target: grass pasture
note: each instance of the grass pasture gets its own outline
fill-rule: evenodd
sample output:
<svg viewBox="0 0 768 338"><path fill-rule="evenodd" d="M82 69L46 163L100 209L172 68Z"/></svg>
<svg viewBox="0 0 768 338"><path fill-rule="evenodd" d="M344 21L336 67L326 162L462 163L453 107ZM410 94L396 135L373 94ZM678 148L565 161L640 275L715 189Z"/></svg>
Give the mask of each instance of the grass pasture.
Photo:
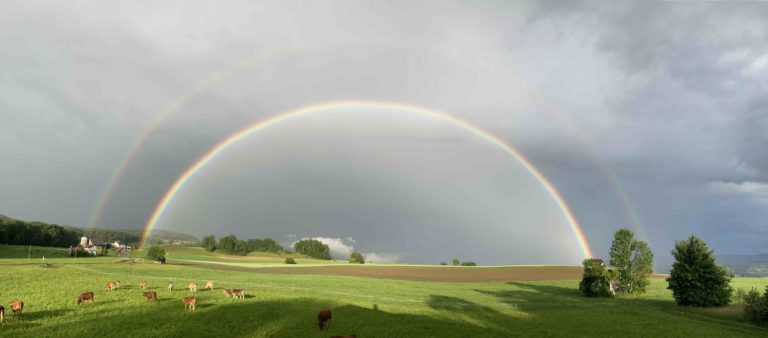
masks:
<svg viewBox="0 0 768 338"><path fill-rule="evenodd" d="M19 297L27 304L21 321L7 317L5 325L0 328L0 336L43 337L121 336L144 337L220 336L229 337L328 337L334 335L355 334L359 337L584 336L767 336L768 330L745 323L738 306L714 310L675 307L663 279L654 279L647 295L631 299L591 299L578 296L577 280L557 280L465 282L443 282L329 275L267 273L256 268L243 270L220 270L205 265L136 263L99 258L85 264L88 258L53 264L45 267L40 264L19 264L18 258L0 259L0 300L7 306L8 301ZM200 288L206 280L213 280L217 288L213 291L197 291L198 310L185 313L181 298L191 294L185 286L194 279ZM331 331L321 332L316 327L315 317L318 309L331 307L335 321ZM762 289L768 282L766 278L736 278L733 287ZM146 279L150 289L158 292L159 302L152 303L143 299L137 283ZM226 298L221 288L245 288L246 300ZM96 303L76 306L77 294L94 290ZM121 289L105 292L104 283L116 279L121 281ZM463 275L474 268L442 267ZM176 291L170 292L164 288L169 280L175 281ZM352 268L369 269L378 267L348 265ZM552 267L537 267L543 271Z"/></svg>

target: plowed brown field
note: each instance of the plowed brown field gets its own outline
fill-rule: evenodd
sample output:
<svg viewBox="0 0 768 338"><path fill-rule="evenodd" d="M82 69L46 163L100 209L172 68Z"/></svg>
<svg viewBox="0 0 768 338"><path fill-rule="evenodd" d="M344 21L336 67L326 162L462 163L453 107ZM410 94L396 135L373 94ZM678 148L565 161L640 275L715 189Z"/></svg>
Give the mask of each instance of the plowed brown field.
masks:
<svg viewBox="0 0 768 338"><path fill-rule="evenodd" d="M559 266L530 266L508 267L456 267L400 266L330 266L262 268L255 268L223 265L217 264L194 264L204 266L211 269L245 271L282 274L327 275L337 275L410 280L457 282L517 281L556 280L580 280L583 272L583 267Z"/></svg>

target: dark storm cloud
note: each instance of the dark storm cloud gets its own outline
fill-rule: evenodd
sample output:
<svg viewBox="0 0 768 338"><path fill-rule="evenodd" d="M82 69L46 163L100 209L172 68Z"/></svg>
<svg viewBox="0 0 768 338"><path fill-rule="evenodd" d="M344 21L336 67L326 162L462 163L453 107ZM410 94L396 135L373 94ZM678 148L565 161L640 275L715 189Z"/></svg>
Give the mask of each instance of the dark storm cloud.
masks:
<svg viewBox="0 0 768 338"><path fill-rule="evenodd" d="M566 9L546 1L534 13L532 24L561 27L561 39L588 36L593 48L608 56L612 65L620 70L622 89L616 95L605 97L605 117L611 119L610 127L613 131L607 139L596 143L602 156L609 161L635 202L655 247L664 252L672 240L693 232L704 236L722 251L763 250L755 239L765 240L766 204L750 202L753 190L740 191L742 196L709 194L706 188L715 182L739 185L749 181L764 182L768 176L766 161L768 114L765 98L768 76L768 27L764 19L768 13L768 6L762 3L621 2L610 6L593 3L571 3Z"/></svg>
<svg viewBox="0 0 768 338"><path fill-rule="evenodd" d="M612 231L631 222L600 161L611 167L636 213L646 237L658 255L666 255L674 240L697 232L721 252L756 252L766 240L764 185L768 180L768 75L768 6L758 2L515 2L497 3L425 2L417 6L404 2L272 2L260 3L168 2L149 5L92 3L82 4L5 2L0 27L0 70L0 214L84 226L111 174L141 132L165 107L211 75L264 52L297 49L282 56L235 74L190 102L156 132L132 163L104 214L103 227L134 227L143 224L154 206L175 177L221 138L270 114L312 102L351 98L399 100L443 109L502 136L532 160L552 180L570 204L599 256L605 256ZM358 249L381 256L399 249L369 242L358 233L300 233L300 237L354 238ZM569 127L532 98L531 93L539 95L573 124ZM446 140L416 133L414 139L398 141L405 147ZM380 224L397 221L382 213Z"/></svg>

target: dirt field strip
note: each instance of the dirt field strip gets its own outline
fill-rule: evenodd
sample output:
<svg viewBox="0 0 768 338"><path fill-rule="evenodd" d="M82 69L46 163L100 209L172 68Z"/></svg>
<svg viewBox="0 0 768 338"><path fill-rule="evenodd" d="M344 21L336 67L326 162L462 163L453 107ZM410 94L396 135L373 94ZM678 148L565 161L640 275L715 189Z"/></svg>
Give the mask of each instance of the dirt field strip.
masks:
<svg viewBox="0 0 768 338"><path fill-rule="evenodd" d="M580 280L583 272L583 267L567 266L535 267L530 266L512 267L415 267L393 266L341 266L281 267L248 267L210 263L201 263L199 264L191 264L211 269L235 271L248 271L266 273L312 275L336 275L391 279L448 282L477 282L500 281L528 281L551 280Z"/></svg>

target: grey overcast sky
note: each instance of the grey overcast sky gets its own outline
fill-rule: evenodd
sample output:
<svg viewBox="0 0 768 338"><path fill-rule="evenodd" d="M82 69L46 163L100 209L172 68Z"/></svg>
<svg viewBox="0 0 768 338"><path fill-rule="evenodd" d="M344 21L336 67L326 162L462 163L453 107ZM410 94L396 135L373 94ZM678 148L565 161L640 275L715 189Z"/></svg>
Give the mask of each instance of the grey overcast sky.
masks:
<svg viewBox="0 0 768 338"><path fill-rule="evenodd" d="M143 2L67 1L3 1L0 10L0 213L16 218L87 227L103 191L135 141L167 107L208 81L216 83L188 100L153 132L128 166L96 226L107 228L141 228L175 178L223 138L246 126L292 108L319 102L349 99L396 101L439 109L486 130L514 146L549 178L575 213L596 256L606 257L613 230L629 226L652 246L659 262L665 260L675 241L696 233L720 253L764 253L768 232L768 3L756 2L400 1L182 1ZM541 263L578 263L583 257L557 206L518 161L463 129L402 111L350 108L302 118L261 131L230 148L184 186L157 226L191 233L274 238L287 245L303 237L322 238L339 258L356 249L379 261L436 262L458 258L486 264Z"/></svg>

